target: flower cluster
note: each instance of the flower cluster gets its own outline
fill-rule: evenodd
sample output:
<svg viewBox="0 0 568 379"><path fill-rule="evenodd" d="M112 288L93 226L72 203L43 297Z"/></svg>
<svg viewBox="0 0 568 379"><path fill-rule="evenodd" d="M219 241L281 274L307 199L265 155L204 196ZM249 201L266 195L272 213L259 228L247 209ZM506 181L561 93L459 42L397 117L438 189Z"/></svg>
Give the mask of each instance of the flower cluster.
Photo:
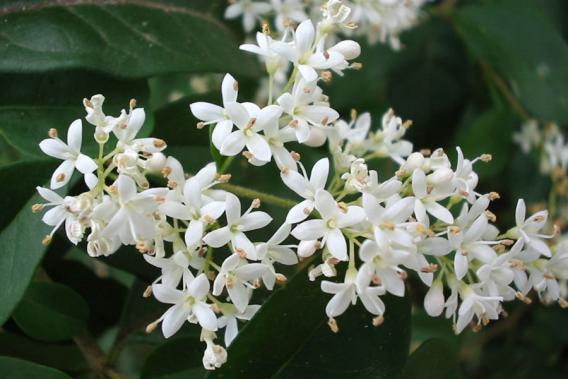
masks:
<svg viewBox="0 0 568 379"><path fill-rule="evenodd" d="M315 25L307 19L277 41L265 33L257 33L257 45L242 45L243 49L259 55L265 61L270 83L279 69L288 82L273 102L272 85L267 105L238 101L238 82L227 73L221 87L222 105L201 102L190 104L191 111L200 121L197 127L212 127L211 143L225 158L224 169L241 152L250 164L258 166L274 161L284 185L300 197L298 203L288 209L286 220L269 239L253 240L249 232L267 227L273 217L259 209L262 200L251 197L251 205L243 207L237 195L248 196L225 184L230 179L213 162L189 176L176 158L164 155L165 140L137 137L146 116L134 101L115 118L104 114L102 94L84 100L87 122L93 125L99 152L95 159L81 153L82 120L71 123L65 144L53 129L39 147L47 154L64 161L52 177L50 188L37 188L46 203L34 205L34 212L49 207L42 220L55 228L43 241L48 244L54 232L64 223L67 237L74 245L85 239L90 256L108 256L124 245L134 245L148 263L160 269L161 274L143 294L172 306L146 329L149 333L160 324L165 338L174 335L187 321L202 328L201 339L206 345L202 362L207 369L219 368L227 359L227 348L238 334L238 320L250 320L261 305L254 303L253 291L262 287L271 290L288 279L278 270L310 259L309 279L326 278L320 282L322 291L332 296L325 310L332 330L339 329L337 318L359 299L373 318L373 325L381 325L385 311L383 295L405 296L405 278L414 274L429 288L423 303L428 315L451 317L457 334L470 324L475 329L499 318L503 302L518 298L529 303L529 292L534 289L545 303L555 301L566 307L566 280L568 276L568 242L551 249L547 241L557 233L546 233L548 213L544 210L527 217L524 201L518 201L515 227L501 233L494 224L496 217L488 208L499 194L476 192L478 178L473 165L491 160L488 154L469 161L457 147L457 162L452 163L443 150L413 152L413 145L403 138L409 125L390 110L382 117L380 128L374 128L370 115L353 113L347 122L331 107L318 83L332 71L340 74L360 52L358 43L348 40L329 43L334 31L346 22L344 5L332 0L324 8L324 18ZM307 171L299 154L289 150L292 142L314 147L328 144L329 157L322 158ZM54 191L69 182L75 168L82 174L88 189L80 194L62 197ZM398 166L395 172L381 175L368 167L372 160L388 158ZM160 173L168 184L152 187L148 176ZM238 2L232 9L249 10L252 3ZM215 342L220 329L224 329L224 346ZM291 235L297 242L287 243Z"/></svg>
<svg viewBox="0 0 568 379"><path fill-rule="evenodd" d="M243 28L247 32L252 32L258 23L274 26L279 32L286 32L292 29L298 24L308 19L321 20L332 22L349 18L349 23L342 24L341 33L360 37L366 37L369 43L381 42L390 44L393 49L401 49L401 44L399 38L400 33L416 25L421 14L421 9L428 0L359 0L345 1L335 0L331 1L317 0L308 1L298 0L233 0L225 12L225 18L230 19L242 17Z"/></svg>

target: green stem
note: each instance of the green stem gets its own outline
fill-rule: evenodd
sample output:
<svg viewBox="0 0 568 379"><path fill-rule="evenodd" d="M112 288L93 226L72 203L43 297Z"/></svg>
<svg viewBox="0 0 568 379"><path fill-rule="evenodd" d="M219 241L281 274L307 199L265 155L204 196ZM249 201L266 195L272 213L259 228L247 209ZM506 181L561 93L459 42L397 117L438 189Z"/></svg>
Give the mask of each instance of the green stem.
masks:
<svg viewBox="0 0 568 379"><path fill-rule="evenodd" d="M269 90L268 105L271 105L273 101L273 78L274 80L273 74L269 74Z"/></svg>
<svg viewBox="0 0 568 379"><path fill-rule="evenodd" d="M277 196L254 190L244 187L232 184L224 183L226 184L219 184L218 187L228 191L245 198L254 199L258 198L263 202L274 205L284 208L290 208L294 207L297 203L295 201L283 198Z"/></svg>
<svg viewBox="0 0 568 379"><path fill-rule="evenodd" d="M207 275L210 264L212 260L213 254L213 248L209 246L207 250L206 256L203 268L203 272Z"/></svg>
<svg viewBox="0 0 568 379"><path fill-rule="evenodd" d="M230 156L225 159L222 165L219 170L218 174L223 174L227 172L231 165L234 159L234 156Z"/></svg>
<svg viewBox="0 0 568 379"><path fill-rule="evenodd" d="M295 80L295 77L298 71L298 70L297 66L294 66L294 68L290 77L287 83L282 92L284 93L288 92L293 85Z"/></svg>

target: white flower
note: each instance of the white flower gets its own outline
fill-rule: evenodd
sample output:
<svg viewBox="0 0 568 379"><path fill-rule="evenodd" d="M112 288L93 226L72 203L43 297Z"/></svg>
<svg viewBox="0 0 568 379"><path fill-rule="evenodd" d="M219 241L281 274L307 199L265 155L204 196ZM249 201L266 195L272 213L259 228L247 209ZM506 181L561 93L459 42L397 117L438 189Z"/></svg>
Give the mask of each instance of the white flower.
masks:
<svg viewBox="0 0 568 379"><path fill-rule="evenodd" d="M445 302L443 291L443 285L441 280L436 279L424 297L424 308L429 316L435 317L439 316L444 310Z"/></svg>
<svg viewBox="0 0 568 379"><path fill-rule="evenodd" d="M161 269L161 276L155 281L161 280L161 283L172 288L176 288L183 277L183 283L189 283L193 277L188 267L189 265L189 260L185 253L181 251L179 251L168 258L160 257L155 257L148 254L143 255L144 259L150 264Z"/></svg>
<svg viewBox="0 0 568 379"><path fill-rule="evenodd" d="M356 282L355 283L357 272L356 271L347 272L345 276L345 283L338 283L327 281L321 281L321 288L323 292L334 295L328 303L325 310L328 317L332 318L340 315L344 313L350 304L355 305L357 299Z"/></svg>
<svg viewBox="0 0 568 379"><path fill-rule="evenodd" d="M214 370L222 366L226 362L227 358L227 353L226 349L219 345L214 343L213 341L216 337L216 333L203 329L202 330L200 340L206 342L206 348L202 360L203 365L205 369L210 370Z"/></svg>
<svg viewBox="0 0 568 379"><path fill-rule="evenodd" d="M463 285L460 290L460 294L463 301L460 306L458 312L458 319L456 325L456 332L457 334L461 333L466 326L472 321L474 316L478 319L478 324L485 323L489 320L497 320L499 316L499 310L500 304L503 298L498 296L484 296L477 293L476 292L474 287Z"/></svg>
<svg viewBox="0 0 568 379"><path fill-rule="evenodd" d="M299 240L312 240L322 238L322 246L325 245L333 256L338 259L343 261L347 260L347 246L346 241L341 229L354 225L364 220L365 216L363 209L357 206L348 206L345 208L340 208L329 192L322 190L318 190L315 197L315 207L323 219L317 219L305 221L297 226L292 232L292 235Z"/></svg>
<svg viewBox="0 0 568 379"><path fill-rule="evenodd" d="M304 9L304 5L302 0L271 0L271 3L276 14L275 22L276 28L280 31L285 31L288 27L289 29L291 21L299 23L303 21L308 17Z"/></svg>
<svg viewBox="0 0 568 379"><path fill-rule="evenodd" d="M158 301L174 305L168 309L160 319L162 322L162 330L165 337L169 338L179 330L185 321L195 318L202 327L213 332L217 330L217 319L210 307L204 300L211 286L204 273L189 281L185 290L181 291L163 284L154 284L152 287L152 293Z"/></svg>
<svg viewBox="0 0 568 379"><path fill-rule="evenodd" d="M442 193L442 194L436 192L435 189L429 192L425 174L420 168L413 171L412 180L412 187L415 198L415 203L414 210L417 220L426 226L429 226L429 219L426 212L447 224L452 224L454 221L452 214L443 206L436 202L447 197L447 194Z"/></svg>
<svg viewBox="0 0 568 379"><path fill-rule="evenodd" d="M269 224L272 219L267 213L260 211L251 212L252 206L241 216L241 205L239 199L231 193L226 193L225 213L227 220L227 226L209 232L202 240L211 247L218 248L226 244L230 241L235 252L242 252L252 259L256 259L257 255L255 247L244 233L244 232L261 228Z"/></svg>
<svg viewBox="0 0 568 379"><path fill-rule="evenodd" d="M119 141L117 145L118 148L124 150L132 150L136 152L150 153L150 154L160 152L166 148L166 144L163 140L155 138L135 138L145 122L145 113L143 108L136 108L127 113L123 109L120 117L116 120L117 124L113 129L113 132Z"/></svg>
<svg viewBox="0 0 568 379"><path fill-rule="evenodd" d="M270 291L273 287L276 279L276 272L274 268L274 262L286 265L293 265L298 263L298 259L290 245L281 245L282 242L290 235L291 225L284 223L267 242L260 243L256 247L258 255L258 259L268 268L263 275L263 282Z"/></svg>
<svg viewBox="0 0 568 379"><path fill-rule="evenodd" d="M244 105L235 102L227 105L226 110L231 119L239 129L227 135L220 148L220 154L228 156L234 156L241 152L245 146L255 159L266 162L270 161L272 153L269 144L258 132L270 127L277 128L279 118L282 113L282 109L276 105L270 105L258 111L252 107L248 110ZM248 112L253 110L253 113Z"/></svg>
<svg viewBox="0 0 568 379"><path fill-rule="evenodd" d="M243 19L242 21L244 30L248 32L252 31L259 17L271 11L272 9L271 5L265 2L249 0L236 0L225 10L224 17L228 19L233 19L242 15Z"/></svg>
<svg viewBox="0 0 568 379"><path fill-rule="evenodd" d="M155 229L152 214L158 207L157 199L166 195L168 189L162 188L156 188L137 193L136 185L132 178L125 175L120 175L113 185L118 193L118 209L112 217L103 231L102 236L108 238L118 237L122 243L126 245L133 244L140 240L145 240L152 239L155 233ZM110 203L104 207L114 207L115 205Z"/></svg>
<svg viewBox="0 0 568 379"><path fill-rule="evenodd" d="M50 235L51 237L58 228L64 223L67 236L70 241L76 245L81 240L83 235L84 227L79 220L80 214L85 211L84 207L81 203L80 198L67 196L63 198L55 192L49 189L40 187L35 187L42 198L49 202L41 204L41 208L48 206L53 207L42 216L42 221L46 224L54 227Z"/></svg>
<svg viewBox="0 0 568 379"><path fill-rule="evenodd" d="M338 119L339 115L334 109L330 108L328 103L322 101L322 90L318 87L316 82L308 83L303 80L300 80L295 83L291 93L283 93L277 100L278 103L287 114L293 118L289 124L295 132L298 142L303 143L309 142L311 136L312 130L316 131L318 127L324 127ZM322 133L323 139L319 145L315 142L310 145L318 146L325 142L325 134Z"/></svg>
<svg viewBox="0 0 568 379"><path fill-rule="evenodd" d="M399 274L404 271L397 266L403 262L408 253L396 253L389 249L387 244L382 243L385 241L376 242L367 239L360 248L359 255L364 264L361 266L359 275L367 275L368 279L381 285L389 292L400 297L404 296L405 289L404 282Z"/></svg>
<svg viewBox="0 0 568 379"><path fill-rule="evenodd" d="M547 239L553 237L545 235L539 233L546 224L548 219L548 210L540 211L526 219L526 207L523 199L519 199L517 205L515 215L516 226L507 232L507 236L517 239L521 238L525 241L526 247L532 251L533 256L536 252L536 257L543 255L547 257L551 257L551 252L549 246L541 239Z"/></svg>
<svg viewBox="0 0 568 379"><path fill-rule="evenodd" d="M406 131L406 127L407 123L403 123L401 118L396 117L393 110L389 109L382 117L382 129L378 130L371 136L368 148L369 151L373 151L377 157L385 157L389 156L395 161L400 164L404 163L403 157L409 156L412 152L412 145L410 142L401 139L404 135Z"/></svg>
<svg viewBox="0 0 568 379"><path fill-rule="evenodd" d="M230 298L235 306L240 312L244 312L249 302L252 290L252 286L251 282L261 277L267 268L266 265L259 263L249 263L237 254L233 254L223 261L220 271L215 279L213 287L213 295L217 296L221 294L224 288L226 287Z"/></svg>
<svg viewBox="0 0 568 379"><path fill-rule="evenodd" d="M52 157L63 160L63 161L55 171L52 176L50 186L53 190L61 187L68 183L73 173L75 168L83 174L87 175L97 169L97 165L93 159L81 153L82 135L82 124L80 119L76 119L69 127L67 135L67 144L57 137L46 139L40 142L39 147L44 153Z"/></svg>
<svg viewBox="0 0 568 379"><path fill-rule="evenodd" d="M221 201L213 201L204 203L201 191L201 184L197 178L193 177L186 181L183 192L183 202L168 201L160 206L160 210L168 216L181 220L190 220L185 233L185 241L188 248L192 248L200 246L204 232L207 226L212 223L220 217L224 211L225 207L225 203Z"/></svg>
<svg viewBox="0 0 568 379"><path fill-rule="evenodd" d="M281 66L288 67L288 62L282 59L282 57L272 50L271 46L273 42L273 40L268 34L257 32L256 37L257 45L249 43L240 45L240 49L258 55L264 59L267 72L270 75L275 75L275 74Z"/></svg>
<svg viewBox="0 0 568 379"><path fill-rule="evenodd" d="M256 313L260 309L260 305L250 305L246 306L243 312L239 312L234 305L230 304L223 304L221 307L223 314L218 320L218 328L225 328L224 340L227 347L230 345L238 333L238 324L237 320L250 320Z"/></svg>
<svg viewBox="0 0 568 379"><path fill-rule="evenodd" d="M326 158L322 158L314 164L309 181L306 174L302 175L296 171L285 170L281 173L281 177L285 185L295 192L305 200L290 209L286 218L286 223L297 223L306 219L313 210L315 205L315 195L318 190L324 190L329 172L329 160Z"/></svg>
<svg viewBox="0 0 568 379"><path fill-rule="evenodd" d="M197 119L204 121L203 125L216 124L212 134L212 141L215 147L220 150L223 142L225 139L231 132L233 126L233 122L227 113L226 109L228 104L236 102L238 94L238 83L230 74L226 74L222 83L222 91L223 107L205 102L197 102L190 104L190 110Z"/></svg>

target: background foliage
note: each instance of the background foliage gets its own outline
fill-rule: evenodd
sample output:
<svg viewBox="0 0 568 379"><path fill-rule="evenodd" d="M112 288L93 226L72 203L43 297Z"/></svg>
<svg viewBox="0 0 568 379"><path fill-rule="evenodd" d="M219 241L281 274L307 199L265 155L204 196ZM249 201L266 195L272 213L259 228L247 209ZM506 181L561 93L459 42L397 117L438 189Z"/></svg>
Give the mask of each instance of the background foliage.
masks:
<svg viewBox="0 0 568 379"><path fill-rule="evenodd" d="M283 377L424 378L489 377L562 377L568 371L566 313L557 307L517 304L508 309L510 316L475 334L469 331L454 337L448 320L428 318L420 309L423 296L409 280L410 299L388 298L385 324L373 329L367 314L354 308L341 318L341 330L336 336L329 331L323 310L327 297L306 278L307 263L267 300L261 311L245 326L229 350L229 360L222 369L207 374L202 367L198 331L188 326L167 342L158 332L146 335L143 328L164 310L158 303L139 296L156 274L134 249L124 249L109 258L89 260L81 245L73 248L58 238L46 249L40 242L48 229L29 208L38 201L34 186L47 180L56 164L42 158L37 145L50 127L65 128L75 118L83 117L82 98L104 92L110 112L117 113L134 96L147 114L146 132L169 141L168 153L179 158L189 172L210 161L207 132L197 130L188 108L189 101L219 101L218 84L222 73L229 72L239 79L245 97L252 96L259 70L255 60L236 49L243 38L238 24L221 20L225 1L131 0L127 1L4 1L0 7L0 210L0 376L8 378L129 377L154 378ZM382 45L363 46L363 71L351 71L326 87L334 107L346 116L352 108L370 111L376 118L390 106L404 118L414 120L409 137L418 149L442 146L454 155L453 146L460 144L468 156L492 153L495 160L481 170L481 191L496 190L502 195L495 212L510 221L515 198L521 196L532 202L545 199L550 184L537 174L536 165L512 144L511 135L528 116L568 126L568 2L560 0L435 1L427 7L423 23L401 37L405 48L397 53ZM258 189L288 196L273 168L256 168L245 165L233 165L235 183L245 183L262 176ZM201 91L201 87L216 89L211 93ZM305 159L317 160L318 151Z"/></svg>

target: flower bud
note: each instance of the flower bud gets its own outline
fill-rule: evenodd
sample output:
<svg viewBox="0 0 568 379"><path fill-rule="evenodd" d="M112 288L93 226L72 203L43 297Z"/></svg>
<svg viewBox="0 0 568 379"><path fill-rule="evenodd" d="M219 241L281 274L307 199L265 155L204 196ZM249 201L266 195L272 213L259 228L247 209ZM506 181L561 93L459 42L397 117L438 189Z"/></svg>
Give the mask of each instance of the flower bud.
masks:
<svg viewBox="0 0 568 379"><path fill-rule="evenodd" d="M150 158L146 160L146 165L145 165L147 170L152 173L157 173L161 171L164 167L166 163L166 157L163 153L157 152L159 153L153 153L151 157Z"/></svg>
<svg viewBox="0 0 568 379"><path fill-rule="evenodd" d="M329 49L330 51L334 51L338 52L344 56L346 60L351 60L356 58L360 55L361 51L360 45L356 42L351 40L346 40L338 43Z"/></svg>
<svg viewBox="0 0 568 379"><path fill-rule="evenodd" d="M316 250L320 248L320 242L317 240L309 240L305 241L301 241L298 245L297 253L299 257L304 258L310 257L314 254Z"/></svg>
<svg viewBox="0 0 568 379"><path fill-rule="evenodd" d="M207 347L204 353L202 361L204 366L206 370L213 370L222 366L226 362L227 358L227 353L225 349L221 346L207 341Z"/></svg>
<svg viewBox="0 0 568 379"><path fill-rule="evenodd" d="M410 173L417 169L421 168L424 163L424 157L422 154L418 152L413 152L407 159L404 165L404 168Z"/></svg>
<svg viewBox="0 0 568 379"><path fill-rule="evenodd" d="M436 280L432 285L425 296L424 301L424 307L429 316L435 317L439 316L443 312L445 301L443 291L443 286L440 280Z"/></svg>
<svg viewBox="0 0 568 379"><path fill-rule="evenodd" d="M449 168L441 168L436 170L431 174L428 177L429 182L434 186L446 184L450 182L453 178L454 176L454 172Z"/></svg>
<svg viewBox="0 0 568 379"><path fill-rule="evenodd" d="M318 147L323 145L326 141L327 137L325 133L322 129L316 127L312 127L311 129L310 127L310 132L308 138L304 143L306 145L312 147Z"/></svg>

